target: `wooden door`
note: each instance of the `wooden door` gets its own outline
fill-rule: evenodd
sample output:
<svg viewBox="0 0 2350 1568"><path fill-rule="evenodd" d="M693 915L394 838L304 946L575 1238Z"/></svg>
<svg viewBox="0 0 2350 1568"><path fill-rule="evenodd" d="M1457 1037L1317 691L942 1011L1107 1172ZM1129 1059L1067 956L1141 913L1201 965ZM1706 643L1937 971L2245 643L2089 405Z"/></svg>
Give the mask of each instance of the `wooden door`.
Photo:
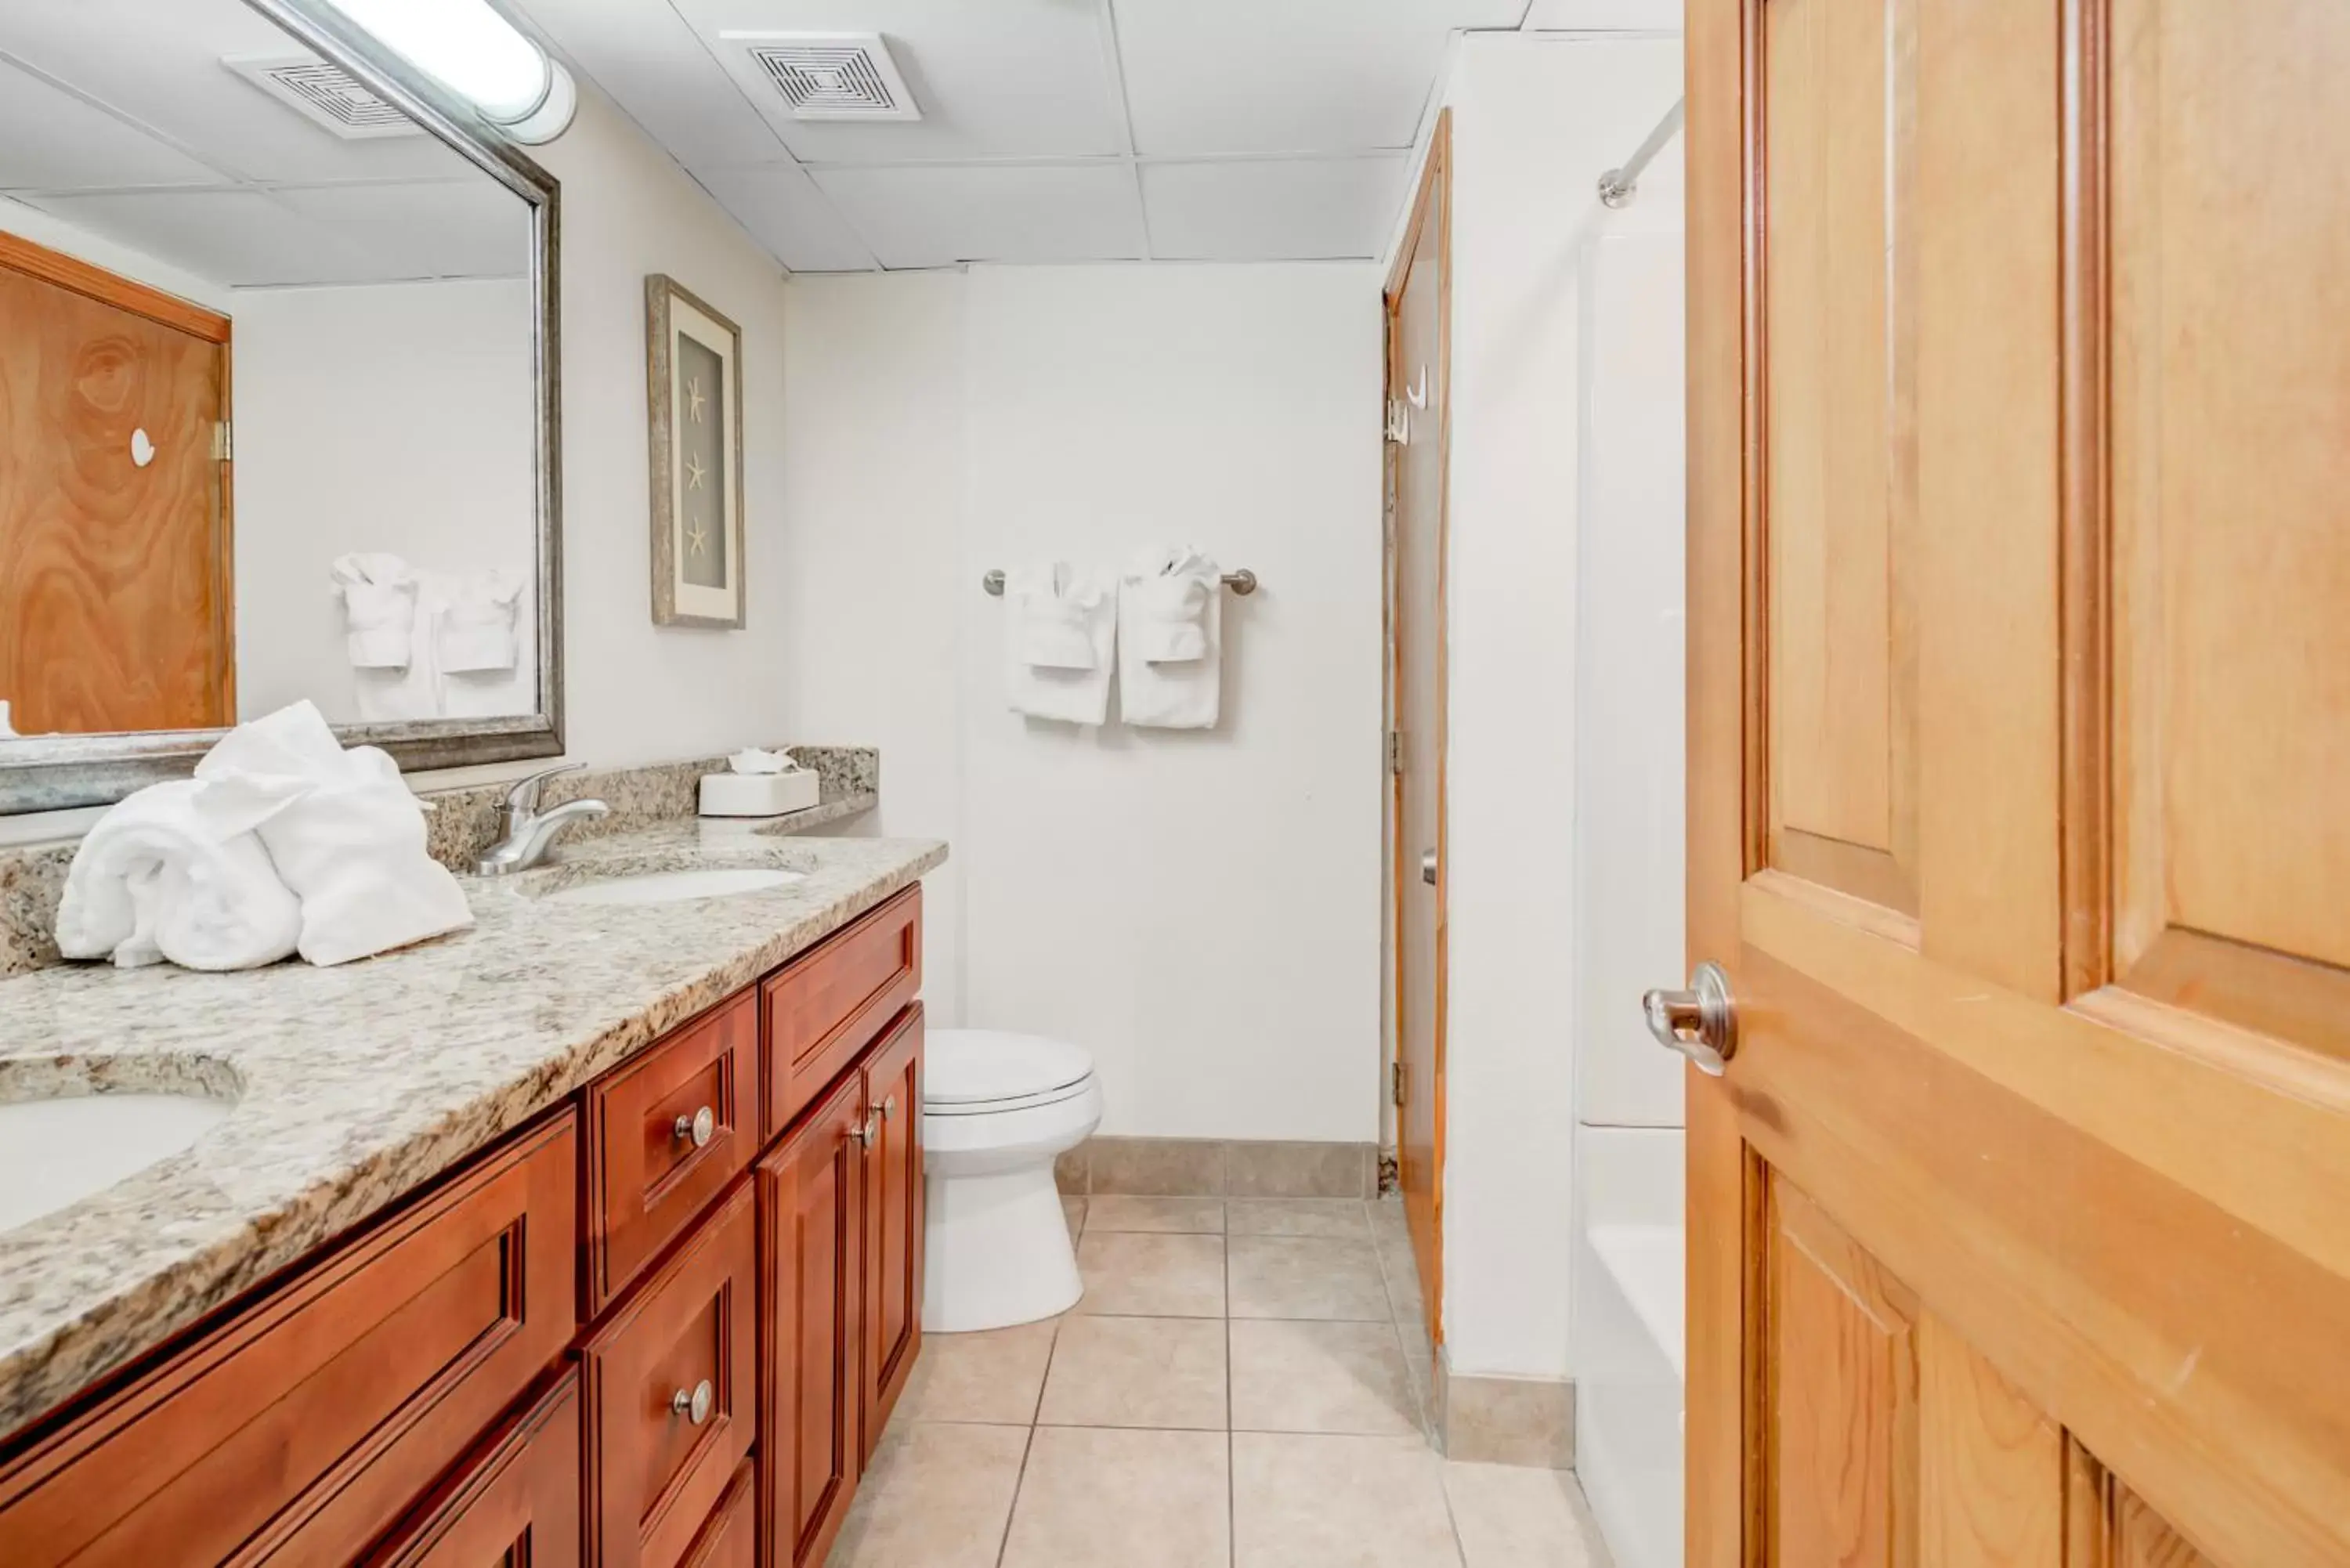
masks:
<svg viewBox="0 0 2350 1568"><path fill-rule="evenodd" d="M866 1150L864 1173L865 1279L861 1401L862 1456L869 1459L920 1351L926 1205L920 1115L925 1013L919 1002L903 1013L891 1035L877 1047L862 1071L865 1104L873 1141Z"/></svg>
<svg viewBox="0 0 2350 1568"><path fill-rule="evenodd" d="M847 1511L862 1466L860 1433L864 1133L866 1112L861 1079L852 1073L755 1167L760 1210L762 1308L759 1384L762 1405L763 1563L780 1568L821 1563Z"/></svg>
<svg viewBox="0 0 2350 1568"><path fill-rule="evenodd" d="M0 696L17 732L78 733L210 728L234 722L230 566L226 464L215 458L215 430L227 416L229 319L14 236L0 235Z"/></svg>
<svg viewBox="0 0 2350 1568"><path fill-rule="evenodd" d="M1397 1051L1395 1083L1399 1177L1432 1344L1441 1344L1440 1303L1446 941L1444 919L1445 522L1449 421L1450 268L1450 117L1440 114L1399 259L1386 293L1392 506L1389 576L1392 837L1388 852L1396 943L1392 962Z"/></svg>
<svg viewBox="0 0 2350 1568"><path fill-rule="evenodd" d="M1723 1077L1690 1076L1689 1563L1695 1568L1974 1564L2308 1568L2350 1562L2350 8L2299 0L1691 0L1688 14L1690 370L1690 955L1729 970L1739 1035Z"/></svg>

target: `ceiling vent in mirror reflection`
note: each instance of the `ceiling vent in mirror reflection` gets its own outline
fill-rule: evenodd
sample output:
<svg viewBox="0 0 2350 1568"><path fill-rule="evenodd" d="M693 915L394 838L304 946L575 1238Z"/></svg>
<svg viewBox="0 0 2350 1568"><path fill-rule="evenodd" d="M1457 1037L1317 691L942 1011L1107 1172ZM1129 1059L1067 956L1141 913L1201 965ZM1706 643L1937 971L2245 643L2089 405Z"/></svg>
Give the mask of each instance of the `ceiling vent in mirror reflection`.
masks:
<svg viewBox="0 0 2350 1568"><path fill-rule="evenodd" d="M347 72L311 55L223 57L222 64L316 124L348 140L425 134L423 129L393 105L378 97Z"/></svg>
<svg viewBox="0 0 2350 1568"><path fill-rule="evenodd" d="M784 98L793 117L804 119L918 120L922 113L899 72L884 39L879 34L725 31L720 34L722 43L740 50Z"/></svg>

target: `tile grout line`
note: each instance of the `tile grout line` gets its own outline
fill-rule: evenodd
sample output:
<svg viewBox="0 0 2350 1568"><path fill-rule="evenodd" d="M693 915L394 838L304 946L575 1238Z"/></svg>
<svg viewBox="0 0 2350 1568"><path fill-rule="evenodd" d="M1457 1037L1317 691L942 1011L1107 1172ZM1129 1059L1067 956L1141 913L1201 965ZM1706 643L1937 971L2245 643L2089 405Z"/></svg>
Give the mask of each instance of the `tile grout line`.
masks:
<svg viewBox="0 0 2350 1568"><path fill-rule="evenodd" d="M996 1556L996 1568L1002 1568L1008 1552L1009 1538L1024 1486L1026 1467L1035 1445L1036 1428L1032 1424L1027 1430L1011 1504L1007 1511Z"/></svg>
<svg viewBox="0 0 2350 1568"><path fill-rule="evenodd" d="M1229 1237L1230 1213L1228 1198L1224 1207L1226 1235L1223 1249L1225 1285L1226 1376L1225 1433L1227 1449L1227 1568L1236 1568L1238 1559L1236 1441L1233 1430L1233 1390L1232 1318L1231 1309L1231 1248Z"/></svg>

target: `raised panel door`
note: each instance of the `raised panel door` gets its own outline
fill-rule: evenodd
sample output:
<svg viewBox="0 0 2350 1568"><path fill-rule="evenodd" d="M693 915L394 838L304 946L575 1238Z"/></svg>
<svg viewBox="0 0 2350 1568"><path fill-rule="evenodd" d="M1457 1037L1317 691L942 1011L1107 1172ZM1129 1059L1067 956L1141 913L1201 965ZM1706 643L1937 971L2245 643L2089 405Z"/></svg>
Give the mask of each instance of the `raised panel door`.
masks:
<svg viewBox="0 0 2350 1568"><path fill-rule="evenodd" d="M865 1256L861 1402L862 1455L869 1460L920 1352L926 1194L921 1138L924 1010L916 1002L873 1053L861 1072L871 1142L866 1152L864 1178Z"/></svg>

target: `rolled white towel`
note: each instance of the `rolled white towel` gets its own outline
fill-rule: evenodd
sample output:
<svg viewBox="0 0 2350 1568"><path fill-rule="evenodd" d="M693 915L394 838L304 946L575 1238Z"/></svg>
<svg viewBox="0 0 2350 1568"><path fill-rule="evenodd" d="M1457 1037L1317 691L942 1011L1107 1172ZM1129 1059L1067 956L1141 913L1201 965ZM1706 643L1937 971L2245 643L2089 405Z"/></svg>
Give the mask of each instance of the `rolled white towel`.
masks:
<svg viewBox="0 0 2350 1568"><path fill-rule="evenodd" d="M343 750L317 708L306 701L234 729L197 764L196 779L208 786L203 807L224 826L251 822L285 883L301 902L298 952L312 964L333 965L377 954L473 925L473 913L454 877L427 854L423 805L406 785L390 754L371 746Z"/></svg>
<svg viewBox="0 0 2350 1568"><path fill-rule="evenodd" d="M197 806L205 787L192 779L150 785L125 798L93 825L75 852L55 928L59 951L70 959L111 958L119 967L138 967L167 960L192 970L224 971L255 968L279 961L296 950L301 921L301 905L279 876L259 838L249 829L224 833Z"/></svg>

